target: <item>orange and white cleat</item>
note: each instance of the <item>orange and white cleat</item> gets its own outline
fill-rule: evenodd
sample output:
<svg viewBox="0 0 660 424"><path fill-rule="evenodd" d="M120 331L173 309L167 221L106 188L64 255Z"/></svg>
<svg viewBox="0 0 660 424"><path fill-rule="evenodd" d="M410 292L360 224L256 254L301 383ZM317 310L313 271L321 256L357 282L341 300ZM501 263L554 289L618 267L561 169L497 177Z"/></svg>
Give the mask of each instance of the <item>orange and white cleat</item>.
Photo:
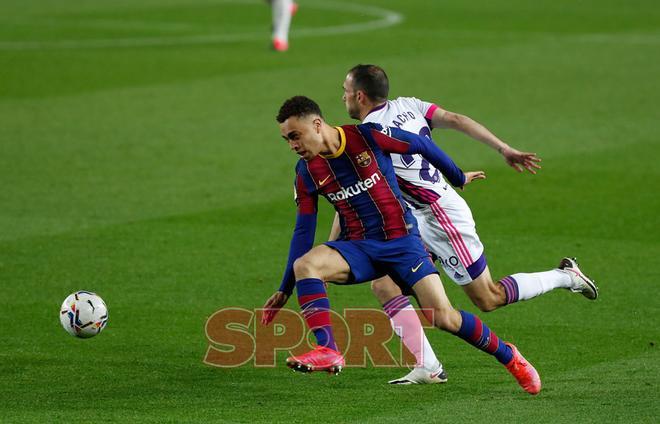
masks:
<svg viewBox="0 0 660 424"><path fill-rule="evenodd" d="M507 364L505 366L509 372L513 375L523 389L530 394L535 395L539 393L542 387L540 376L534 367L524 358L513 344L504 343L512 349L513 357L511 361Z"/></svg>
<svg viewBox="0 0 660 424"><path fill-rule="evenodd" d="M288 50L288 42L285 41L281 39L275 38L272 42L273 49L276 51L283 52Z"/></svg>
<svg viewBox="0 0 660 424"><path fill-rule="evenodd" d="M308 373L316 371L325 371L332 374L339 374L342 370L345 363L344 358L342 354L334 350L324 346L316 346L315 349L302 355L290 357L286 360L287 366L295 371Z"/></svg>

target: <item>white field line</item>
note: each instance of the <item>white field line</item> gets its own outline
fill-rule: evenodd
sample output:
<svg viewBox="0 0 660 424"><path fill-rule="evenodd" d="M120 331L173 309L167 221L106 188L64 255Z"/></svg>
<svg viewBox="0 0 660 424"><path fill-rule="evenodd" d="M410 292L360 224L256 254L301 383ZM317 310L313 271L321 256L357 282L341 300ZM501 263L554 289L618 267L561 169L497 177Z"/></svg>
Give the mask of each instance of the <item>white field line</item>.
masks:
<svg viewBox="0 0 660 424"><path fill-rule="evenodd" d="M229 43L233 42L267 40L268 32L260 32L229 34L181 35L150 37L115 38L103 39L77 39L53 41L0 41L0 50L42 50L65 49L87 49L102 48L192 45ZM302 7L351 13L362 16L376 18L365 22L303 29L295 29L295 22L292 26L291 36L299 38L354 33L384 28L395 25L403 21L403 16L396 12L378 7L331 1L309 3L305 2ZM265 2L256 0L240 1L219 1L219 3L262 4L266 7ZM161 30L173 30L172 25L166 23ZM151 30L158 25L146 24ZM101 21L103 26L107 26L109 21ZM264 28L268 27L269 22L264 22Z"/></svg>

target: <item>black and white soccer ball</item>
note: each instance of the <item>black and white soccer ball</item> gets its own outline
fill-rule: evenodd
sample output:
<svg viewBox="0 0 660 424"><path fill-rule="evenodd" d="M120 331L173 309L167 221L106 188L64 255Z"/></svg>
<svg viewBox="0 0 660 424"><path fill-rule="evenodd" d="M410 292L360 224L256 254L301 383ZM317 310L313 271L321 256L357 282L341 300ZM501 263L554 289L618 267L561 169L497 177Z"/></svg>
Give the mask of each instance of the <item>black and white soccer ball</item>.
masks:
<svg viewBox="0 0 660 424"><path fill-rule="evenodd" d="M83 338L90 338L100 333L106 327L108 320L108 312L107 307L103 299L94 293L87 291L78 291L68 296L64 301L61 308L60 316L60 320L63 327L68 333L76 337Z"/></svg>

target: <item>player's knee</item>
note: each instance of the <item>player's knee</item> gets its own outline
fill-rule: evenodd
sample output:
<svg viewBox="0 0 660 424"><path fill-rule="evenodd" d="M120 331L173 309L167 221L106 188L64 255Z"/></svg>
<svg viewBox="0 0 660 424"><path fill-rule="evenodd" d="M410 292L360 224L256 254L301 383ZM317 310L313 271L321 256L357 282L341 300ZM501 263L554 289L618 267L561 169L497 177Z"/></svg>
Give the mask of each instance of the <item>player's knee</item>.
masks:
<svg viewBox="0 0 660 424"><path fill-rule="evenodd" d="M445 331L454 332L458 331L460 324L460 320L456 318L457 313L454 309L435 308L433 311L433 322L436 327L440 329Z"/></svg>
<svg viewBox="0 0 660 424"><path fill-rule="evenodd" d="M303 256L297 259L296 259L293 265L293 269L296 279L305 278L313 274L316 268L312 260L305 256Z"/></svg>
<svg viewBox="0 0 660 424"><path fill-rule="evenodd" d="M478 307L482 312L490 312L498 308L499 306L495 300L491 298L477 297L478 298L471 299L474 305Z"/></svg>
<svg viewBox="0 0 660 424"><path fill-rule="evenodd" d="M390 281L384 280L376 280L371 282L371 287L372 291L378 300L383 303L401 294L401 290L395 284Z"/></svg>
<svg viewBox="0 0 660 424"><path fill-rule="evenodd" d="M479 281L473 284L480 283L471 289L468 294L473 304L479 308L483 312L490 312L502 306L506 303L503 287L499 284L495 284L490 279L486 281Z"/></svg>

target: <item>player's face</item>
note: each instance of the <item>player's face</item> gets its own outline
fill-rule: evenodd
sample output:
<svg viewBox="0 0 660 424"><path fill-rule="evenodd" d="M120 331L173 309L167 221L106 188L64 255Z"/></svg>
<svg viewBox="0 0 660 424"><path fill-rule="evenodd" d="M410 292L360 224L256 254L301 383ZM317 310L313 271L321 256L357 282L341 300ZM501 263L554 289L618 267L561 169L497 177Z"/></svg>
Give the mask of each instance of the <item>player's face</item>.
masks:
<svg viewBox="0 0 660 424"><path fill-rule="evenodd" d="M349 116L354 119L360 119L360 114L358 96L358 92L354 89L352 77L349 73L346 78L343 84L343 91L344 93L342 98Z"/></svg>
<svg viewBox="0 0 660 424"><path fill-rule="evenodd" d="M282 137L287 141L291 150L306 160L310 160L316 156L321 152L323 139L321 133L321 119L317 116L298 117L292 116L279 125Z"/></svg>

